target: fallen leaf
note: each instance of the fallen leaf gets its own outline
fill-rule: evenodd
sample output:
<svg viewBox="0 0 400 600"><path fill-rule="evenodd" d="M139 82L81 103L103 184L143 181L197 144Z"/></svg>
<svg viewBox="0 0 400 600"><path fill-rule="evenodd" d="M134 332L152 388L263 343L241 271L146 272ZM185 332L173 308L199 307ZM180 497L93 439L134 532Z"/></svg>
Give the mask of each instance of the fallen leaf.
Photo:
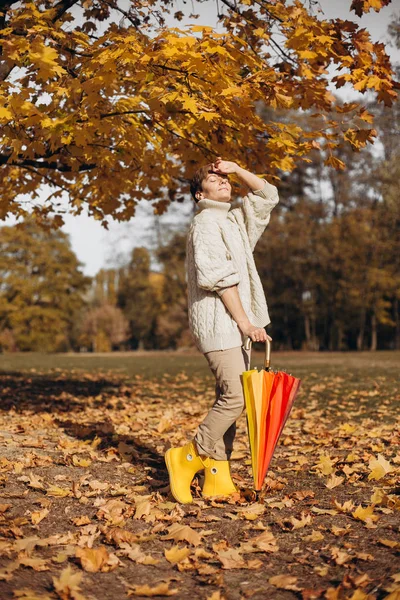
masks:
<svg viewBox="0 0 400 600"><path fill-rule="evenodd" d="M190 527L186 525L182 525L175 523L168 528L168 535L163 538L167 540L172 539L175 541L185 541L195 546L199 545L201 542L201 535L194 530Z"/></svg>
<svg viewBox="0 0 400 600"><path fill-rule="evenodd" d="M52 577L53 585L61 600L86 600L86 598L81 594L79 585L84 574L80 572L74 572L69 564L61 573L59 578Z"/></svg>
<svg viewBox="0 0 400 600"><path fill-rule="evenodd" d="M328 489L332 489L338 486L343 483L344 479L344 477L337 476L336 474L332 474L328 481L325 484Z"/></svg>
<svg viewBox="0 0 400 600"><path fill-rule="evenodd" d="M45 571L50 569L46 560L40 558L28 557L19 557L19 561L22 566L29 567L35 570L36 571Z"/></svg>
<svg viewBox="0 0 400 600"><path fill-rule="evenodd" d="M368 476L368 480L379 480L383 478L387 474L393 471L393 468L389 461L388 461L379 453L377 458L371 458L368 466L371 472Z"/></svg>
<svg viewBox="0 0 400 600"><path fill-rule="evenodd" d="M178 546L173 546L169 549L164 550L165 559L172 564L176 564L187 558L191 554L191 550L186 547L179 548Z"/></svg>
<svg viewBox="0 0 400 600"><path fill-rule="evenodd" d="M101 546L96 548L83 548L77 547L75 556L80 559L82 567L85 571L94 573L105 570L104 568L107 563L109 556L108 552L105 546Z"/></svg>
<svg viewBox="0 0 400 600"><path fill-rule="evenodd" d="M385 539L381 538L377 540L379 541L378 542L383 545L392 548L400 548L400 542L393 540Z"/></svg>
<svg viewBox="0 0 400 600"><path fill-rule="evenodd" d="M71 495L71 491L67 489L52 485L46 490L48 496L61 497L65 497Z"/></svg>
<svg viewBox="0 0 400 600"><path fill-rule="evenodd" d="M369 506L365 508L363 508L360 504L353 513L352 511L352 515L355 519L360 520L368 524L368 523L372 523L378 520L380 516L373 514L373 506Z"/></svg>
<svg viewBox="0 0 400 600"><path fill-rule="evenodd" d="M231 570L232 569L241 569L246 567L246 562L240 554L238 549L230 548L226 550L222 550L217 553L218 560L221 562L223 569Z"/></svg>
<svg viewBox="0 0 400 600"><path fill-rule="evenodd" d="M309 535L303 537L302 539L307 542L313 542L322 541L324 538L324 536L320 531L312 530L312 533Z"/></svg>
<svg viewBox="0 0 400 600"><path fill-rule="evenodd" d="M301 514L301 519L296 519L293 515L289 520L293 526L293 530L303 528L308 525L311 524L312 520L312 516L303 512Z"/></svg>
<svg viewBox="0 0 400 600"><path fill-rule="evenodd" d="M302 591L296 584L298 578L290 575L280 574L282 575L277 575L272 577L268 579L268 582L275 587L282 589L296 591Z"/></svg>
<svg viewBox="0 0 400 600"><path fill-rule="evenodd" d="M343 550L341 550L337 547L332 547L331 550L331 555L332 557L338 565L342 565L351 560L352 560L352 556L351 556L346 552Z"/></svg>
<svg viewBox="0 0 400 600"><path fill-rule="evenodd" d="M36 511L31 513L31 518L32 524L36 525L40 523L49 513L49 509L45 508L44 509L40 511Z"/></svg>
<svg viewBox="0 0 400 600"><path fill-rule="evenodd" d="M21 589L14 589L13 591L14 597L23 600L54 600L54 596L50 596L41 592L38 594L33 590L26 588Z"/></svg>
<svg viewBox="0 0 400 600"><path fill-rule="evenodd" d="M128 589L127 594L129 596L135 595L136 596L143 596L147 597L160 596L170 596L174 595L178 593L178 589L169 589L169 583L160 583L156 586L151 588L148 584L142 585L138 585Z"/></svg>

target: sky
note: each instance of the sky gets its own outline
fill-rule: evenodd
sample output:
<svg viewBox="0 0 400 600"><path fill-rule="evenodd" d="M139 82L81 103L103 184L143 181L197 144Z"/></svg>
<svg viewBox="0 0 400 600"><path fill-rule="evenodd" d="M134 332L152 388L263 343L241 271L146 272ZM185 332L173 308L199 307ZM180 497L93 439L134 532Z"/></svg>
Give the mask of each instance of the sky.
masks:
<svg viewBox="0 0 400 600"><path fill-rule="evenodd" d="M108 230L104 229L99 222L83 214L79 216L66 215L62 230L69 235L72 247L82 265L81 269L85 274L93 276L102 268L110 268L123 264L134 247L143 246L151 248L165 232L180 228L179 222L187 223L190 219L194 209L193 201L189 198L182 204L172 204L169 210L161 217L156 217L149 203L140 203L136 215L128 223L111 222ZM353 20L370 32L373 41L388 42L387 28L393 14L400 14L400 0L392 0L391 4L377 13L373 11L360 19L353 12L348 11L352 0L320 0L319 5L323 18L339 18ZM201 16L196 23L215 27L217 31L223 29L217 22L217 2L207 2L203 4L194 3L195 12ZM387 44L387 51L393 62L400 62L400 51ZM188 11L188 0L176 0L176 10ZM43 186L43 198L47 197L50 192L49 186ZM15 223L15 219L9 218L2 223L10 226ZM129 0L125 0L119 5L126 8L129 4ZM107 21L102 24L102 32L107 28ZM168 25L178 24L170 19ZM179 25L180 29L185 21L181 21ZM115 20L120 21L120 13ZM223 5L219 2L220 10Z"/></svg>

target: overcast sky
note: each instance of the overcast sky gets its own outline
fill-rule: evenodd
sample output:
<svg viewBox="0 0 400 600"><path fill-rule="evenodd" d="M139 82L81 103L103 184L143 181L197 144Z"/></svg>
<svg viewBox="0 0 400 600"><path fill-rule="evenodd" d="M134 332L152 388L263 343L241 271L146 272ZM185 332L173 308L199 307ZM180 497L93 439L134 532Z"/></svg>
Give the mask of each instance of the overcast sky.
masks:
<svg viewBox="0 0 400 600"><path fill-rule="evenodd" d="M77 217L65 216L66 225L62 228L70 236L72 247L82 264L82 270L89 275L94 275L103 267L115 266L128 255L132 248L143 245L149 246L156 239L157 229L160 235L164 230L178 224L181 214L187 222L193 209L192 202L189 198L186 203L173 205L164 217L154 217L149 203L141 204L138 209L137 214L129 223L111 223L108 232L97 221L84 215ZM387 27L394 13L398 14L400 10L400 0L393 0L391 4L377 13L373 11L359 19L354 13L349 11L351 0L321 0L319 4L322 11L323 18L338 18L353 20L369 30L373 41L388 42ZM195 3L195 10L200 16L195 23L213 26L221 31L221 26L217 24L216 11L217 2L208 2L203 4ZM392 46L387 45L387 51L394 62L400 62L400 52ZM188 2L177 0L177 10L181 9L184 13L188 11ZM45 185L43 196L47 197L51 191ZM3 224L13 224L16 220L8 219ZM107 24L103 23L102 30L106 29ZM129 5L129 0L124 0L124 4ZM177 25L182 28L183 21ZM173 20L167 24L172 25Z"/></svg>

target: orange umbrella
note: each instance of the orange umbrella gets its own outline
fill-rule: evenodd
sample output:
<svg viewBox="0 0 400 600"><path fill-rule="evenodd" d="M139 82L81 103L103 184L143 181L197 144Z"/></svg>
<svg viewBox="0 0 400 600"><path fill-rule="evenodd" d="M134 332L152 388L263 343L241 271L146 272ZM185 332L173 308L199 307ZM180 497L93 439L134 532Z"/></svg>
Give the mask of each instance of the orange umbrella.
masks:
<svg viewBox="0 0 400 600"><path fill-rule="evenodd" d="M242 381L246 406L247 422L250 445L253 477L255 490L260 491L267 472L278 441L290 412L300 386L300 380L282 371L276 372L270 371L271 342L267 339L264 366L261 370L251 369L242 373ZM246 343L246 350L250 349L251 342L250 337Z"/></svg>

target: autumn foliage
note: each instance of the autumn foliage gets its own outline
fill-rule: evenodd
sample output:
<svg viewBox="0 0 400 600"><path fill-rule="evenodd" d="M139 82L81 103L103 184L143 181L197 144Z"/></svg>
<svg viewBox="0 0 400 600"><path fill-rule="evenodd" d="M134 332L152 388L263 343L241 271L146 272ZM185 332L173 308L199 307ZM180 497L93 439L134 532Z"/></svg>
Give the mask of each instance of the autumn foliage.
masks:
<svg viewBox="0 0 400 600"><path fill-rule="evenodd" d="M119 2L85 0L79 8L79 20L75 21L71 10L78 7L74 0L22 2L6 1L0 11L2 66L0 70L1 176L0 218L10 214L24 216L30 210L40 221L55 213L54 225L62 225L62 211L57 201L64 192L68 195L70 211L78 215L87 205L89 213L106 224L106 215L125 221L134 215L137 202L142 199L153 201L156 211L161 214L170 203L188 192L188 180L196 164L227 153L242 165L274 181L309 159L312 149L324 152L325 164L341 170L346 166L336 153L345 144L357 150L374 140L373 117L361 102L337 104L329 85L329 68L333 68L332 84L338 88L345 86L363 93L371 91L379 102L390 106L396 98L394 75L383 43L372 43L369 33L350 20L327 19L299 0L295 2L246 0L240 3L222 0L222 34L210 26L165 27L165 12L173 13L178 25L184 16L170 0L132 0L126 11ZM353 0L351 7L357 15L386 6L389 0ZM306 128L291 120L289 111L306 111L316 119ZM43 202L35 202L41 186L46 183L56 188ZM111 22L103 34L97 34L96 26L107 18L118 16L120 22ZM273 118L277 109L289 112L286 120ZM32 203L23 206L18 195L27 193ZM265 120L258 109L270 109L270 118Z"/></svg>

